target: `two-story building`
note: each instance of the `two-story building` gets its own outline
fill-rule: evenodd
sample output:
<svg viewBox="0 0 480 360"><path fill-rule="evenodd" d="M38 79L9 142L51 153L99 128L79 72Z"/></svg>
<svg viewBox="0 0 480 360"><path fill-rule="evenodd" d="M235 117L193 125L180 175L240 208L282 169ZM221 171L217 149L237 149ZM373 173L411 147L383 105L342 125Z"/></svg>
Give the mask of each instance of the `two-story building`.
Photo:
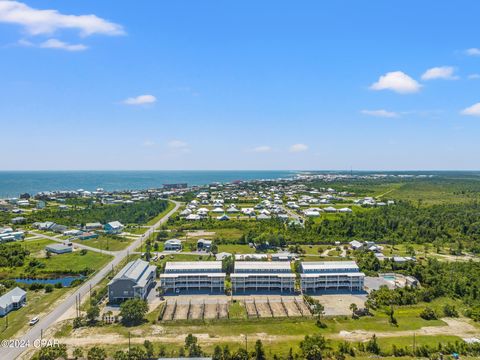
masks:
<svg viewBox="0 0 480 360"><path fill-rule="evenodd" d="M294 291L295 285L295 275L292 271L290 261L236 261L234 267L234 271L231 275L232 288L233 292L271 291L290 292Z"/></svg>
<svg viewBox="0 0 480 360"><path fill-rule="evenodd" d="M226 275L222 270L222 261L199 261L195 262L166 262L164 273L160 275L160 284L165 291L171 291L178 292L181 290L191 291L196 290L213 292L216 291L224 291L224 284Z"/></svg>
<svg viewBox="0 0 480 360"><path fill-rule="evenodd" d="M307 292L313 292L329 290L340 290L359 291L363 290L365 274L360 271L358 265L353 261L325 261L321 262L302 262L301 265L301 275L300 273L302 291Z"/></svg>
<svg viewBox="0 0 480 360"><path fill-rule="evenodd" d="M154 283L156 274L156 266L150 264L146 261L139 259L130 262L120 270L108 284L108 290L109 302L115 303L134 298L138 298L145 299Z"/></svg>

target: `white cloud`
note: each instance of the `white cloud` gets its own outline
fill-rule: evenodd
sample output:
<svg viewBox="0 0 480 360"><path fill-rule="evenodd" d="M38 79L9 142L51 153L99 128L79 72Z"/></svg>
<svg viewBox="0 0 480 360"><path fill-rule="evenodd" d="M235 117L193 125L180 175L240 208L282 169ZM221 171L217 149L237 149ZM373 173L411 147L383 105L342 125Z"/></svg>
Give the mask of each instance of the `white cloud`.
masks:
<svg viewBox="0 0 480 360"><path fill-rule="evenodd" d="M470 48L466 50L465 53L470 56L480 56L480 48Z"/></svg>
<svg viewBox="0 0 480 360"><path fill-rule="evenodd" d="M395 112L389 111L382 109L378 109L380 110L361 110L361 113L365 115L373 116L378 117L392 118L400 116L399 115L399 114Z"/></svg>
<svg viewBox="0 0 480 360"><path fill-rule="evenodd" d="M437 79L454 80L458 79L458 76L454 75L455 69L454 67L450 66L443 66L439 67L434 67L429 69L421 76L422 80L432 80Z"/></svg>
<svg viewBox="0 0 480 360"><path fill-rule="evenodd" d="M392 72L389 72L384 75L380 76L379 80L371 85L369 89L376 90L391 90L395 92L403 94L410 93L414 93L420 90L421 86L418 82L403 72L401 71L396 71Z"/></svg>
<svg viewBox="0 0 480 360"><path fill-rule="evenodd" d="M40 43L39 46L41 48L54 49L58 49L75 52L79 51L83 51L87 49L88 47L82 44L69 44L64 42L57 39L49 39L44 42Z"/></svg>
<svg viewBox="0 0 480 360"><path fill-rule="evenodd" d="M308 146L304 144L300 143L299 144L295 144L291 146L290 145L289 151L292 152L296 153L297 152L303 152L308 150Z"/></svg>
<svg viewBox="0 0 480 360"><path fill-rule="evenodd" d="M475 104L462 110L461 113L462 115L473 116L480 116L480 102L479 102Z"/></svg>
<svg viewBox="0 0 480 360"><path fill-rule="evenodd" d="M156 145L156 143L152 140L147 139L147 140L144 141L143 144L144 147L152 147Z"/></svg>
<svg viewBox="0 0 480 360"><path fill-rule="evenodd" d="M127 105L142 105L155 103L157 100L155 96L146 94L144 95L140 95L136 97L131 97L124 100L123 103Z"/></svg>
<svg viewBox="0 0 480 360"><path fill-rule="evenodd" d="M255 147L253 150L253 152L260 153L264 153L273 151L271 147L266 145L262 145L262 146Z"/></svg>
<svg viewBox="0 0 480 360"><path fill-rule="evenodd" d="M113 23L92 14L88 15L68 15L62 14L56 10L40 10L32 8L25 4L17 1L0 1L0 22L14 24L23 26L27 33L32 35L51 34L60 29L75 29L79 31L81 36L87 36L95 34L100 34L113 36L126 34L121 25Z"/></svg>
<svg viewBox="0 0 480 360"><path fill-rule="evenodd" d="M190 151L189 144L186 142L181 140L175 139L176 140L172 140L167 143L167 147L173 151L176 152L184 153L188 153Z"/></svg>
<svg viewBox="0 0 480 360"><path fill-rule="evenodd" d="M476 73L468 75L468 79L473 79L471 80L480 79L480 74Z"/></svg>

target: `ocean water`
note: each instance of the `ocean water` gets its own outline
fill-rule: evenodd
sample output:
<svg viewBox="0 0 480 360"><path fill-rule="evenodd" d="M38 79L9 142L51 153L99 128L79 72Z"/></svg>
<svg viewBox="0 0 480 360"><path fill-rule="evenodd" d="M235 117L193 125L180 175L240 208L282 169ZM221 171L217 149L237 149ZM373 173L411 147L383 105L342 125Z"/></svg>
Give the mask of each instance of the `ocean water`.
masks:
<svg viewBox="0 0 480 360"><path fill-rule="evenodd" d="M203 185L215 182L229 182L237 180L251 180L268 179L291 178L298 172L294 171L0 171L0 198L15 197L22 193L27 192L33 195L41 191L70 190L82 189L92 191L98 188L103 188L108 191L121 190L159 188L164 184L175 183L186 183L190 185Z"/></svg>

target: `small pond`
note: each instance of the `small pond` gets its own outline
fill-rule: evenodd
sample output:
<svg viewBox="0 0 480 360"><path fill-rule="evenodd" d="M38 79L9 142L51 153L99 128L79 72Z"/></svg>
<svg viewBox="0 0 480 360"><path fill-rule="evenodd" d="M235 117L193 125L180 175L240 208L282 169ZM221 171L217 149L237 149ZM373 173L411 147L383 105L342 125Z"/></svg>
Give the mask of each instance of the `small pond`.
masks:
<svg viewBox="0 0 480 360"><path fill-rule="evenodd" d="M24 278L20 278L12 279L18 283L29 284L35 283L44 284L50 284L54 285L60 283L62 284L62 286L66 287L70 286L72 282L78 279L82 279L86 277L82 276L66 276L64 277L48 279L36 279Z"/></svg>

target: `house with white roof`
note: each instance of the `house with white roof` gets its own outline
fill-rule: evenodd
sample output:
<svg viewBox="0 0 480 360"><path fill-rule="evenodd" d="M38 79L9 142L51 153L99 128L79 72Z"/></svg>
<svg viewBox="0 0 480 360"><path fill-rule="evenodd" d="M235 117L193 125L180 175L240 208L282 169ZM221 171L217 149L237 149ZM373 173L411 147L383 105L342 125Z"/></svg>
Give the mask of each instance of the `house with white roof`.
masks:
<svg viewBox="0 0 480 360"><path fill-rule="evenodd" d="M104 229L107 234L119 234L123 231L124 227L125 226L118 221L108 222L104 227Z"/></svg>
<svg viewBox="0 0 480 360"><path fill-rule="evenodd" d="M170 239L164 242L164 250L167 251L181 251L182 249L182 244L181 240L177 239Z"/></svg>
<svg viewBox="0 0 480 360"><path fill-rule="evenodd" d="M2 296L0 298L0 316L4 316L10 312L10 311L15 310L20 308L24 305L26 301L26 297L27 293L22 288L16 287Z"/></svg>
<svg viewBox="0 0 480 360"><path fill-rule="evenodd" d="M150 264L146 261L139 259L129 262L125 267L120 270L108 284L108 290L109 302L115 303L134 298L146 299L147 296L150 289L154 284L156 272L156 266Z"/></svg>

